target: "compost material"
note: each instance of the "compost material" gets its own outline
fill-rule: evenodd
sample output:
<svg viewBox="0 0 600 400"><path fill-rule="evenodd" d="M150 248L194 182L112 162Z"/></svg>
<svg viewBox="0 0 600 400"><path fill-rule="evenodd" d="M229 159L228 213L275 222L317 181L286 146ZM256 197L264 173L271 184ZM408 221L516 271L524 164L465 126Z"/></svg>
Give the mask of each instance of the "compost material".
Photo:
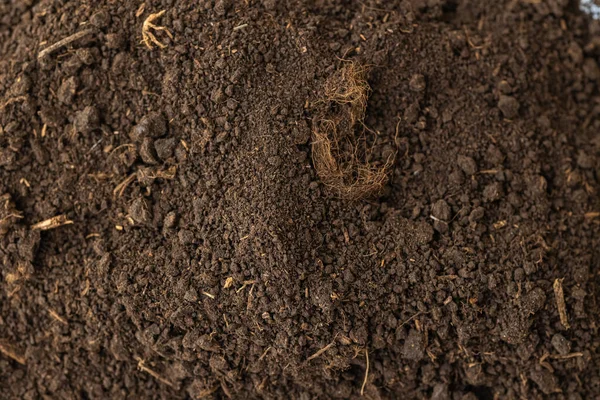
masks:
<svg viewBox="0 0 600 400"><path fill-rule="evenodd" d="M0 394L6 399L324 399L335 398L464 400L557 398L572 400L600 398L600 66L600 23L582 12L575 1L378 0L98 1L25 0L0 3Z"/></svg>

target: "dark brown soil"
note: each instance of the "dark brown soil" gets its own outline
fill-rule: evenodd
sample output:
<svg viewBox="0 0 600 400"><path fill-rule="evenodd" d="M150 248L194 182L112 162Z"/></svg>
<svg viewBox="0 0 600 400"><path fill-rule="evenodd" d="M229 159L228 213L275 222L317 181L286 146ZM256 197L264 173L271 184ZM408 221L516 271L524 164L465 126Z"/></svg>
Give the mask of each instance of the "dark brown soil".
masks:
<svg viewBox="0 0 600 400"><path fill-rule="evenodd" d="M0 397L9 399L246 398L486 399L591 399L600 397L600 66L600 23L581 13L574 1L392 0L287 0L115 1L5 0L0 2ZM345 121L363 150L355 158L376 169L393 159L386 186L363 201L343 199L320 179L313 164L312 140L324 108L339 116L344 105L326 103L325 88L349 63L368 69L369 96L363 125Z"/></svg>

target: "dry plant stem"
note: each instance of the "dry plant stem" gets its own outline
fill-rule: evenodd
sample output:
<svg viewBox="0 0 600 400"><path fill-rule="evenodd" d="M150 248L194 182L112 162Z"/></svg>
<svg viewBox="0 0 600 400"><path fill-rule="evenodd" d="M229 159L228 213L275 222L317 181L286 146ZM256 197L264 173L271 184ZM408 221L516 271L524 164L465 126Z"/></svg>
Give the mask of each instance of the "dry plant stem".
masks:
<svg viewBox="0 0 600 400"><path fill-rule="evenodd" d="M157 373L151 369L145 366L145 361L140 358L138 358L138 369L149 374L162 383L167 385L171 387L174 387L173 383L164 378L163 378Z"/></svg>
<svg viewBox="0 0 600 400"><path fill-rule="evenodd" d="M41 51L38 55L38 59L40 59L47 55L51 54L61 48L68 45L73 42L94 32L92 29L88 29L76 33L68 37L63 39L48 47Z"/></svg>
<svg viewBox="0 0 600 400"><path fill-rule="evenodd" d="M332 347L335 343L336 342L331 342L333 343L330 343L321 349L311 356L307 358L307 362L319 357L320 356Z"/></svg>
<svg viewBox="0 0 600 400"><path fill-rule="evenodd" d="M32 226L31 229L44 231L53 229L57 228L61 226L73 224L73 221L69 220L66 215L61 215L42 221Z"/></svg>
<svg viewBox="0 0 600 400"><path fill-rule="evenodd" d="M14 348L10 345L1 340L0 341L0 353L1 353L19 363L20 364L25 365L26 361L25 357L18 355Z"/></svg>
<svg viewBox="0 0 600 400"><path fill-rule="evenodd" d="M557 308L559 313L561 323L567 330L571 328L570 327L566 310L566 306L564 298L564 294L562 284L563 279L555 279L553 286Z"/></svg>

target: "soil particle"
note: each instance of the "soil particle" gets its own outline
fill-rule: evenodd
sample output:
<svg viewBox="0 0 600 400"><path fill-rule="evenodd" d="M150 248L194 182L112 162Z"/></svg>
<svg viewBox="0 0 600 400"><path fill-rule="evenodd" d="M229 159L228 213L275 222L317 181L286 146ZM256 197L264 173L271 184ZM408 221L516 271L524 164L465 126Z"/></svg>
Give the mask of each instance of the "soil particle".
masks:
<svg viewBox="0 0 600 400"><path fill-rule="evenodd" d="M430 398L430 400L449 400L451 399L449 394L448 385L441 383L439 383L434 386L432 394Z"/></svg>
<svg viewBox="0 0 600 400"><path fill-rule="evenodd" d="M159 158L165 161L172 157L174 153L177 143L176 139L172 138L167 138L163 139L159 139L154 142L154 146L157 154Z"/></svg>
<svg viewBox="0 0 600 400"><path fill-rule="evenodd" d="M415 329L411 329L408 334L403 346L402 354L404 358L411 360L419 360L423 357L424 353L423 337L421 333Z"/></svg>
<svg viewBox="0 0 600 400"><path fill-rule="evenodd" d="M89 133L99 127L100 120L100 116L99 112L96 107L91 106L87 106L81 111L77 113L75 117L74 124L76 131L83 134Z"/></svg>
<svg viewBox="0 0 600 400"><path fill-rule="evenodd" d="M520 106L518 101L514 97L505 95L501 95L498 102L498 107L501 111L505 118L509 119L513 119L518 116Z"/></svg>
<svg viewBox="0 0 600 400"><path fill-rule="evenodd" d="M503 185L499 182L495 182L486 186L483 191L483 195L484 201L489 202L493 202L501 199L503 195Z"/></svg>
<svg viewBox="0 0 600 400"><path fill-rule="evenodd" d="M569 354L571 347L571 345L569 341L562 335L558 333L554 335L553 336L551 340L552 345L557 352L561 355L565 355Z"/></svg>
<svg viewBox="0 0 600 400"><path fill-rule="evenodd" d="M420 74L417 74L412 76L409 82L409 87L412 91L417 92L421 92L425 90L426 88L426 79L424 75Z"/></svg>
<svg viewBox="0 0 600 400"><path fill-rule="evenodd" d="M461 155L459 155L457 161L458 164L461 169L465 174L470 175L474 175L477 171L477 165L475 161L473 158Z"/></svg>
<svg viewBox="0 0 600 400"><path fill-rule="evenodd" d="M130 132L131 139L136 142L141 142L145 138L155 138L165 135L167 128L167 123L163 115L158 112L151 112L143 117L140 121Z"/></svg>
<svg viewBox="0 0 600 400"><path fill-rule="evenodd" d="M594 158L589 156L585 151L581 150L578 154L577 159L577 165L582 168L585 169L590 169L594 168L595 164L594 165L595 161Z"/></svg>
<svg viewBox="0 0 600 400"><path fill-rule="evenodd" d="M151 210L147 201L143 198L139 198L134 200L130 206L128 210L128 215L137 223L142 224L146 224L152 221L152 217Z"/></svg>
<svg viewBox="0 0 600 400"><path fill-rule="evenodd" d="M540 369L542 368L538 367L530 372L530 377L532 381L536 384L543 394L548 395L561 392L560 388L557 385L556 379L552 373L545 369Z"/></svg>
<svg viewBox="0 0 600 400"><path fill-rule="evenodd" d="M150 165L154 165L158 164L158 161L153 139L149 137L145 137L142 141L139 149L139 153L141 158L143 162Z"/></svg>

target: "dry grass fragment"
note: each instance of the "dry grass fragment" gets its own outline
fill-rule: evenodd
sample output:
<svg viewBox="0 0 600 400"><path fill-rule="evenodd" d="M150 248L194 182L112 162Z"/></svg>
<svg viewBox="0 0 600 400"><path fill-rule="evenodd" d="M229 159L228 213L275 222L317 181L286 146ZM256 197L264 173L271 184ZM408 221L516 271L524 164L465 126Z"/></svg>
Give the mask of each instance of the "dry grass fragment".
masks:
<svg viewBox="0 0 600 400"><path fill-rule="evenodd" d="M69 325L67 321L56 312L53 310L48 308L48 311L52 318L66 326L68 326Z"/></svg>
<svg viewBox="0 0 600 400"><path fill-rule="evenodd" d="M25 365L26 361L25 357L19 354L14 347L7 343L3 340L0 340L0 353L1 353L19 363L20 364Z"/></svg>
<svg viewBox="0 0 600 400"><path fill-rule="evenodd" d="M371 132L363 125L370 88L366 79L369 68L348 62L325 83L325 108L313 121L312 140L312 160L318 175L324 184L332 189L342 198L350 200L361 200L378 194L388 181L388 174L395 159L395 155L382 163L373 163L369 160L372 153L367 135Z"/></svg>
<svg viewBox="0 0 600 400"><path fill-rule="evenodd" d="M40 59L55 52L63 47L64 47L79 39L91 34L94 32L92 29L88 29L76 33L65 38L49 46L43 50L38 54L38 59Z"/></svg>
<svg viewBox="0 0 600 400"><path fill-rule="evenodd" d="M225 282L223 286L224 289L227 289L233 285L234 279L232 277L228 277Z"/></svg>
<svg viewBox="0 0 600 400"><path fill-rule="evenodd" d="M45 231L57 228L65 225L69 225L74 223L73 221L69 220L67 216L63 214L64 215L59 215L49 219L40 222L33 225L30 229Z"/></svg>
<svg viewBox="0 0 600 400"><path fill-rule="evenodd" d="M559 314L561 323L567 330L571 328L570 327L566 310L566 306L564 298L564 294L562 284L563 279L555 279L553 286L557 307Z"/></svg>
<svg viewBox="0 0 600 400"><path fill-rule="evenodd" d="M156 372L145 365L145 361L142 359L138 357L137 360L138 360L138 364L137 366L139 370L147 373L156 379L160 382L171 387L175 387L173 383L166 379L162 377Z"/></svg>
<svg viewBox="0 0 600 400"><path fill-rule="evenodd" d="M165 12L165 10L160 11L160 12L149 15L143 23L142 32L143 43L151 50L153 49L152 43L161 48L166 48L167 46L159 41L152 32L152 30L157 31L164 31L170 39L173 39L173 35L171 33L167 28L160 26L155 25L154 22L162 16Z"/></svg>

